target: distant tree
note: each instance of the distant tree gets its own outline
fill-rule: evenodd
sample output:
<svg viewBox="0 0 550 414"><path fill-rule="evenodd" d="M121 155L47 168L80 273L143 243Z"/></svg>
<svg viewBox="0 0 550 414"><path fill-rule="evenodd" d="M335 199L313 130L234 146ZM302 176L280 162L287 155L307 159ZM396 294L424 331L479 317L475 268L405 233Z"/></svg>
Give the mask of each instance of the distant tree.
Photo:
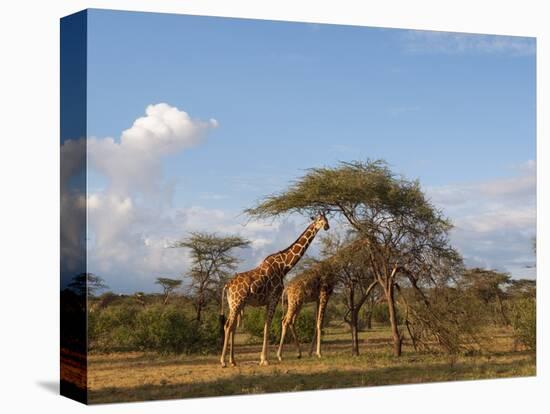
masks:
<svg viewBox="0 0 550 414"><path fill-rule="evenodd" d="M509 297L513 299L524 298L536 298L536 280L526 279L514 279L510 281L510 282L506 292Z"/></svg>
<svg viewBox="0 0 550 414"><path fill-rule="evenodd" d="M431 204L421 189L418 181L409 181L393 173L383 160L362 162L358 161L341 163L336 168L315 168L308 170L307 174L293 183L285 192L267 197L255 207L247 210L250 215L263 217L274 216L294 212L309 214L318 210L342 216L356 233L356 237L363 240L371 270L387 302L393 338L395 355L401 355L402 338L397 321L395 291L397 279L406 278L420 291L423 279L429 279L441 260L452 261L459 265L461 259L457 252L449 246L448 233L452 226L449 220Z"/></svg>
<svg viewBox="0 0 550 414"><path fill-rule="evenodd" d="M144 292L140 291L139 291L134 294L134 297L139 304L143 307L145 307L146 304L145 299L146 296Z"/></svg>
<svg viewBox="0 0 550 414"><path fill-rule="evenodd" d="M163 288L163 304L167 304L170 295L176 288L180 287L183 281L180 279L174 279L168 278L158 277L155 283L159 285Z"/></svg>
<svg viewBox="0 0 550 414"><path fill-rule="evenodd" d="M349 239L339 240L336 235L322 237L322 243L323 267L325 272L334 274L337 279L342 291L346 310L344 317L344 322L349 326L351 334L351 348L353 356L359 355L359 314L361 309L373 291L377 283L373 276L367 256L367 252L363 244Z"/></svg>
<svg viewBox="0 0 550 414"><path fill-rule="evenodd" d="M119 295L109 291L103 293L95 300L91 306L89 302L89 308L90 312L93 312L102 310L113 304L119 297Z"/></svg>
<svg viewBox="0 0 550 414"><path fill-rule="evenodd" d="M463 279L469 289L486 305L495 304L502 323L509 325L510 321L506 313L504 305L504 301L507 295L506 291L512 280L509 274L496 271L478 268L469 269L464 272Z"/></svg>
<svg viewBox="0 0 550 414"><path fill-rule="evenodd" d="M191 281L191 291L194 302L197 320L201 322L202 311L212 297L218 299L221 295L221 288L229 276L236 268L239 261L236 257L232 255L232 251L237 248L243 248L249 246L250 241L238 236L219 236L213 233L201 232L193 232L186 239L176 242L173 247L181 248L182 247L190 250L192 264L189 274Z"/></svg>
<svg viewBox="0 0 550 414"><path fill-rule="evenodd" d="M93 297L99 292L108 288L108 287L104 282L103 278L92 273L81 273L74 277L68 287L77 294L86 297Z"/></svg>

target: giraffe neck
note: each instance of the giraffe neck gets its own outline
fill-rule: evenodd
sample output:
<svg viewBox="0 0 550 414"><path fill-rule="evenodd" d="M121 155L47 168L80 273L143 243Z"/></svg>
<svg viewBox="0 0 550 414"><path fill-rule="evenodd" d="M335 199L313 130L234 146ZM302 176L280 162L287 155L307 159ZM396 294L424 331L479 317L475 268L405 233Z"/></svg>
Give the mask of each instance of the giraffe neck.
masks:
<svg viewBox="0 0 550 414"><path fill-rule="evenodd" d="M284 256L285 268L287 272L291 270L297 263L304 254L316 235L319 230L315 225L315 222L312 222L303 232L294 243L293 243L286 249L281 252Z"/></svg>

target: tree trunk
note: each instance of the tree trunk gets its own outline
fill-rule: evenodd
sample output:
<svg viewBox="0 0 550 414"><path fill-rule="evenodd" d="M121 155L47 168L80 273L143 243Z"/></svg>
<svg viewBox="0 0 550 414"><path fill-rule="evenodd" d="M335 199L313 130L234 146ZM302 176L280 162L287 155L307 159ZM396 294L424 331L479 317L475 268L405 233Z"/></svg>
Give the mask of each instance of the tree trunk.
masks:
<svg viewBox="0 0 550 414"><path fill-rule="evenodd" d="M365 313L366 322L365 326L367 330L371 330L372 328L372 310L368 309Z"/></svg>
<svg viewBox="0 0 550 414"><path fill-rule="evenodd" d="M401 356L402 350L402 340L401 335L399 331L395 306L394 297L394 287L392 282L385 292L388 305L389 315L390 321L393 340L394 350L394 355L398 357Z"/></svg>
<svg viewBox="0 0 550 414"><path fill-rule="evenodd" d="M201 322L202 310L202 304L198 303L200 304L197 304L196 315L196 320L199 322Z"/></svg>
<svg viewBox="0 0 550 414"><path fill-rule="evenodd" d="M358 327L358 309L353 309L351 312L351 321L352 345L352 356L358 356L359 354L359 350Z"/></svg>
<svg viewBox="0 0 550 414"><path fill-rule="evenodd" d="M358 330L357 317L358 311L355 304L355 290L351 286L348 292L348 299L349 319L346 318L346 322L347 322L350 328L351 334L351 351L353 357L359 355L358 342Z"/></svg>

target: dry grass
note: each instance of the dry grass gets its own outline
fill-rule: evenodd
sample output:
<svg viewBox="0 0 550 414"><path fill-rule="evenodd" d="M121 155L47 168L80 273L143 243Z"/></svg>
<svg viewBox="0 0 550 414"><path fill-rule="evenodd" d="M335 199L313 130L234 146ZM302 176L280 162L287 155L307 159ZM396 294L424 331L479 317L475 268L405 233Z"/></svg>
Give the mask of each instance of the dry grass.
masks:
<svg viewBox="0 0 550 414"><path fill-rule="evenodd" d="M508 330L494 330L488 333L486 351L451 358L443 355L416 352L405 342L403 357L397 359L391 355L390 332L384 328L377 328L361 334L361 356L350 357L349 336L341 326L331 326L325 334L323 358L307 357L307 351L302 359L297 359L294 347L287 344L285 357L282 362L276 361L274 345L270 347L270 366L258 367L260 345L241 336L236 353L238 366L221 369L218 355L164 356L148 353L95 354L89 357L88 383L90 403L99 403L275 392L397 384L511 377L536 375L534 353L516 350ZM308 346L303 344L302 351L307 350Z"/></svg>

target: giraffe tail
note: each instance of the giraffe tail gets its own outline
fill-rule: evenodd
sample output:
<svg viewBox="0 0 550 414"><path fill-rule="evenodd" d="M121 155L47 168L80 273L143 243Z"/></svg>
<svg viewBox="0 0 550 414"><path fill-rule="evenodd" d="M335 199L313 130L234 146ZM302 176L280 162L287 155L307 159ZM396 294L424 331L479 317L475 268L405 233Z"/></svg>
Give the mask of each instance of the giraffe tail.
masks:
<svg viewBox="0 0 550 414"><path fill-rule="evenodd" d="M224 296L226 296L226 291L227 285L224 285L221 296L221 305L219 317L220 329L220 331L223 336L224 331L225 323L226 320L224 312Z"/></svg>
<svg viewBox="0 0 550 414"><path fill-rule="evenodd" d="M223 345L223 339L225 336L225 315L223 311L223 305L225 293L225 289L227 288L227 285L224 285L222 290L222 294L220 310L220 314L218 318L220 327L220 338Z"/></svg>
<svg viewBox="0 0 550 414"><path fill-rule="evenodd" d="M284 311L285 313L284 306L285 306L284 301L285 296L286 292L286 289L283 289L281 296L281 308L283 316L284 318Z"/></svg>

